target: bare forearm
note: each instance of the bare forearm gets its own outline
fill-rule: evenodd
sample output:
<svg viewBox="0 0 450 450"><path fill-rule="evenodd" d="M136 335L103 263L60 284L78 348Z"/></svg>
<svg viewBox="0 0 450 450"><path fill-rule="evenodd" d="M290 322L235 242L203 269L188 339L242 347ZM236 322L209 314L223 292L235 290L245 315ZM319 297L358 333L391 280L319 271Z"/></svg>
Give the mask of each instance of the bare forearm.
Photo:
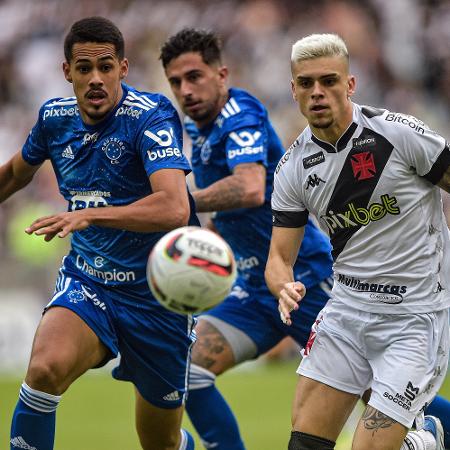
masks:
<svg viewBox="0 0 450 450"><path fill-rule="evenodd" d="M250 207L255 207L261 204L260 200L256 196L249 192L248 186L241 177L231 175L214 183L207 188L193 192L197 212L208 212L228 210Z"/></svg>
<svg viewBox="0 0 450 450"><path fill-rule="evenodd" d="M32 179L34 174L29 175L28 173L25 177L20 177L15 173L12 163L8 163L0 167L0 203L4 201L8 198L13 194L21 189L27 185Z"/></svg>
<svg viewBox="0 0 450 450"><path fill-rule="evenodd" d="M265 277L266 283L269 289L273 295L277 298L280 296L280 292L283 288L286 283L293 282L294 278L292 266L286 263L281 259L277 258L269 257L266 267L265 272Z"/></svg>
<svg viewBox="0 0 450 450"><path fill-rule="evenodd" d="M90 224L100 226L119 229L124 229L137 232L149 232L166 231L183 226L187 225L189 216L189 206L187 201L182 205L173 201L163 192L157 192L145 198L128 205L124 206L97 208L90 208L85 210Z"/></svg>

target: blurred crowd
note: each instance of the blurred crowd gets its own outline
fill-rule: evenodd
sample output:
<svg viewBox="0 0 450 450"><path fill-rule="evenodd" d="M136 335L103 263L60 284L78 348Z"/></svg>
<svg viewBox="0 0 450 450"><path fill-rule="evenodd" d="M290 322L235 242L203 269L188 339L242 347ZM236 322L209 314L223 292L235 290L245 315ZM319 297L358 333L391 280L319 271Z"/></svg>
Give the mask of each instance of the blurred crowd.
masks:
<svg viewBox="0 0 450 450"><path fill-rule="evenodd" d="M358 79L355 101L415 115L444 136L450 137L450 0L444 0L283 0L95 0L20 0L2 0L0 7L0 164L20 148L37 117L38 108L46 98L72 95L71 87L63 78L61 67L63 56L62 44L64 35L75 20L90 15L102 15L114 21L124 33L126 44L126 55L130 61L129 83L141 89L162 92L172 98L158 58L160 46L169 35L186 26L202 27L219 32L223 38L225 62L230 67L232 84L250 90L266 104L276 127L285 144L289 145L305 125L291 98L289 58L292 44L302 36L316 32L337 32L346 40L351 56L351 69ZM34 285L42 281L43 289L49 289L49 275L52 285L55 272L49 266L57 267L59 262L55 256L65 250L53 244L56 250L44 250L22 232L26 222L42 212L65 209L65 205L58 194L51 167L45 166L31 186L0 207L0 283L2 287L24 284L24 273ZM450 224L450 196L445 194L446 213Z"/></svg>

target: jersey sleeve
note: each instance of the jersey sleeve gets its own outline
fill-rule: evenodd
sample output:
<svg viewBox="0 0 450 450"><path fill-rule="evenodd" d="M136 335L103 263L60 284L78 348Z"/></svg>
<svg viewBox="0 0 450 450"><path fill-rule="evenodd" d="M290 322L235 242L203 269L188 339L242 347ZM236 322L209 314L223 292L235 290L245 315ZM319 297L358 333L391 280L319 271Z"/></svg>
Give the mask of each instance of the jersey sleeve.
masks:
<svg viewBox="0 0 450 450"><path fill-rule="evenodd" d="M263 119L259 110L255 109L250 109L227 119L225 123L225 149L227 165L231 171L239 164L246 163L261 163L267 167L268 153L268 134Z"/></svg>
<svg viewBox="0 0 450 450"><path fill-rule="evenodd" d="M42 116L43 112L43 106L39 113L39 117L36 123L31 130L27 138L25 143L22 148L22 156L25 161L32 165L37 165L42 164L45 160L49 158L49 154L48 149L45 138L45 133Z"/></svg>
<svg viewBox="0 0 450 450"><path fill-rule="evenodd" d="M177 111L167 98L163 97L155 114L151 115L145 124L141 129L140 136L138 140L138 149L141 155L146 172L148 176L160 169L180 169L185 171L185 173L189 173L191 169L188 161L183 152L183 139L182 126Z"/></svg>
<svg viewBox="0 0 450 450"><path fill-rule="evenodd" d="M443 137L431 130L421 122L416 119L419 125L414 130L408 129L404 134L404 148L408 164L415 169L418 175L423 177L434 184L438 183L443 175L450 165L450 154L449 145ZM415 118L408 116L411 121Z"/></svg>
<svg viewBox="0 0 450 450"><path fill-rule="evenodd" d="M279 166L279 170L275 173L274 180L274 185L271 202L273 219L273 226L291 228L298 228L306 225L309 213L300 197L299 186L294 181L295 177L294 164L286 164Z"/></svg>

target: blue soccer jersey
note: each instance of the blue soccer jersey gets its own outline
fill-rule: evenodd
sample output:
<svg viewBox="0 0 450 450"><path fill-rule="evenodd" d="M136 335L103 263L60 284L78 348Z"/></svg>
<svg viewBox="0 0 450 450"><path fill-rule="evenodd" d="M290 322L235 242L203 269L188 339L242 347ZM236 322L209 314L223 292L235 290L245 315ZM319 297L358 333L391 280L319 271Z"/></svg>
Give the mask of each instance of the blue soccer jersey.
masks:
<svg viewBox="0 0 450 450"><path fill-rule="evenodd" d="M190 171L190 166L182 151L182 129L177 112L167 98L159 94L139 92L123 83L123 96L120 102L101 123L90 127L81 120L75 97L51 99L41 107L38 120L27 139L22 151L24 160L33 165L41 164L48 158L53 166L61 193L68 202L68 211L91 207L102 207L126 205L153 193L148 177L157 170L168 168ZM142 233L96 226L91 226L84 230L73 232L72 247L66 263L96 282L113 286L145 283L145 267L150 250L163 233ZM191 202L191 224L198 224Z"/></svg>
<svg viewBox="0 0 450 450"><path fill-rule="evenodd" d="M269 120L267 111L260 101L243 90L233 88L229 89L229 99L215 121L199 130L191 119L186 118L185 127L193 143L192 156L192 165L196 183L199 188L205 188L221 179L231 175L235 166L244 163L261 163L266 169L266 182L265 203L260 207L217 212L214 216L214 224L219 232L231 246L236 256L239 273L248 284L257 286L265 285L264 270L269 250L272 227L272 218L270 200L273 187L273 177L278 161L283 157L284 151L282 145ZM315 285L331 275L332 260L330 254L331 249L328 238L310 221L306 228L299 256L294 268L295 278L302 281L307 287Z"/></svg>

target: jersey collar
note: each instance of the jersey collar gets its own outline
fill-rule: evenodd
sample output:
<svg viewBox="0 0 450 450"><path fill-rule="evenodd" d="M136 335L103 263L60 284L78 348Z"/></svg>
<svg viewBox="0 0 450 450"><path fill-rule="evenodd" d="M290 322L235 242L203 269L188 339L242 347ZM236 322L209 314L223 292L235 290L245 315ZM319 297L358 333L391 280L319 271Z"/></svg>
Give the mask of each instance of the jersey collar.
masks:
<svg viewBox="0 0 450 450"><path fill-rule="evenodd" d="M311 132L311 140L329 153L336 153L341 151L346 148L349 141L355 132L358 126L355 122L352 122L347 129L341 136L336 143L336 145L332 145L331 143L323 141L319 139Z"/></svg>

